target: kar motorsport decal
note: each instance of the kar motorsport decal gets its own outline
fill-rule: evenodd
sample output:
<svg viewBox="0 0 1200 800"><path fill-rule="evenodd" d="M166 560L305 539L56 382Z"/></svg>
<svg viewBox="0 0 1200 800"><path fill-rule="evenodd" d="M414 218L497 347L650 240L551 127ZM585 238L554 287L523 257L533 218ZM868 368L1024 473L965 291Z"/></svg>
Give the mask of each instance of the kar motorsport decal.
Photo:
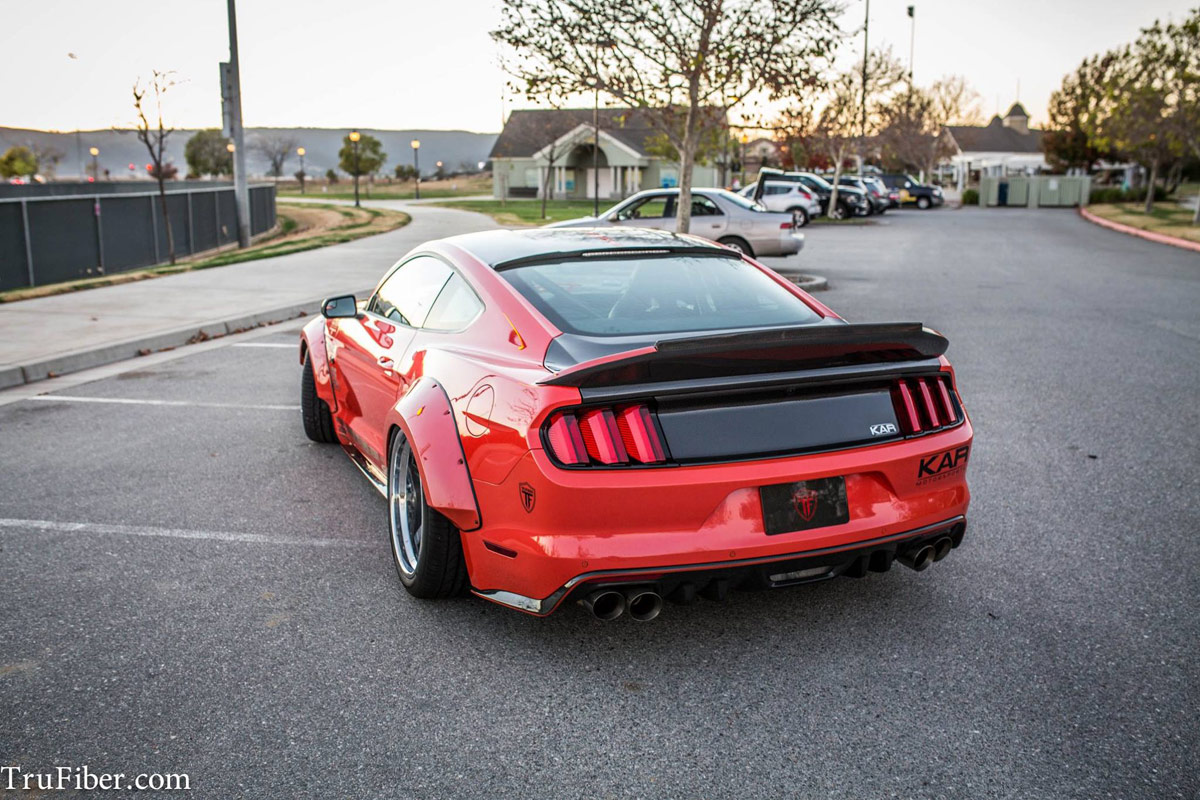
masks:
<svg viewBox="0 0 1200 800"><path fill-rule="evenodd" d="M882 423L878 424L870 425L870 432L872 436L891 435L898 433L898 429L896 425L892 423Z"/></svg>
<svg viewBox="0 0 1200 800"><path fill-rule="evenodd" d="M954 449L943 451L920 459L916 481L918 485L945 479L965 469L968 461L970 446L965 445Z"/></svg>

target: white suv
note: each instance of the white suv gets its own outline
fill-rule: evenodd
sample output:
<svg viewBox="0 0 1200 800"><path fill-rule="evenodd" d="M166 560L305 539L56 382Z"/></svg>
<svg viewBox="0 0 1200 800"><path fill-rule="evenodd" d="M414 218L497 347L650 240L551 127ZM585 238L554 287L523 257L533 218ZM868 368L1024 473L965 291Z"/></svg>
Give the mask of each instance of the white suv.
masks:
<svg viewBox="0 0 1200 800"><path fill-rule="evenodd" d="M806 226L812 217L821 215L821 204L819 199L801 183L790 181L775 181L767 180L763 194L759 201L764 206L771 211L791 213L796 227ZM753 198L757 183L751 183L739 192L744 196Z"/></svg>

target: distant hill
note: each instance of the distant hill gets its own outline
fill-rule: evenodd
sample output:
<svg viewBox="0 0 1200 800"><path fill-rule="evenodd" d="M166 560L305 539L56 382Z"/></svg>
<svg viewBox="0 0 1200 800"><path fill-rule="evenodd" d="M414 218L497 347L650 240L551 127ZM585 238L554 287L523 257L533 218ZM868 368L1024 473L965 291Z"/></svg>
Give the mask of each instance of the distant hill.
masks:
<svg viewBox="0 0 1200 800"><path fill-rule="evenodd" d="M28 145L40 152L54 151L62 155L55 170L58 178L80 177L80 152L84 162L90 163L89 148L98 147L100 170L108 169L114 178L128 175L131 162L140 176L145 174L148 152L132 130L105 130L62 133L0 127L0 153L15 145ZM396 164L413 164L412 139L420 139L420 164L423 175L431 175L436 169L436 161L443 161L447 171L458 171L468 164L473 170L480 161L486 161L497 135L462 131L360 129L380 140L387 159L381 172L391 173ZM337 154L347 130L314 128L252 128L245 131L248 146L258 136L289 136L306 149L305 168L310 175L324 175L327 169L337 167ZM186 172L184 145L195 131L179 129L168 137L169 160L179 167L181 178ZM252 177L265 176L269 168L267 160L248 148L248 170ZM285 163L285 175L290 176L299 169L299 159L294 155Z"/></svg>

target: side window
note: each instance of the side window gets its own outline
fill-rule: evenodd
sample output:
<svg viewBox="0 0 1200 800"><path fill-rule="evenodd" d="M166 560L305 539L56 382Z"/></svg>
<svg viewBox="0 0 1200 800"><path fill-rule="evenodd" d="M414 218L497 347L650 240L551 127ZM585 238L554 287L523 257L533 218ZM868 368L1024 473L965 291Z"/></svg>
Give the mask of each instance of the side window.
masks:
<svg viewBox="0 0 1200 800"><path fill-rule="evenodd" d="M669 195L650 196L640 203L628 207L620 212L620 219L659 219L669 217L674 217L674 197Z"/></svg>
<svg viewBox="0 0 1200 800"><path fill-rule="evenodd" d="M765 195L781 195L789 193L791 190L791 186L768 185L765 190Z"/></svg>
<svg viewBox="0 0 1200 800"><path fill-rule="evenodd" d="M692 216L719 216L723 213L715 203L710 199L701 195L697 195L692 198Z"/></svg>
<svg viewBox="0 0 1200 800"><path fill-rule="evenodd" d="M435 300L452 273L451 268L438 259L431 256L417 256L401 266L382 284L368 308L372 312L410 327L421 327Z"/></svg>
<svg viewBox="0 0 1200 800"><path fill-rule="evenodd" d="M451 276L434 303L425 321L424 328L440 331L455 331L463 329L473 321L483 309L483 304L474 293L465 279L456 273Z"/></svg>

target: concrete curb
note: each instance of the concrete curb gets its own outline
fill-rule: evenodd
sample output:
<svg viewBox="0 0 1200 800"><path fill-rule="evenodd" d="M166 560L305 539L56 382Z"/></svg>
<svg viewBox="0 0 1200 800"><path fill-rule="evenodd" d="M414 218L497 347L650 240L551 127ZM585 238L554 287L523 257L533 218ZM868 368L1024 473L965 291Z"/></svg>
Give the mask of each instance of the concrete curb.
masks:
<svg viewBox="0 0 1200 800"><path fill-rule="evenodd" d="M1158 243L1169 245L1196 252L1200 252L1200 242L1195 242L1159 233L1148 231L1102 218L1093 214L1086 209L1081 207L1078 212L1084 219L1094 224L1119 232L1131 235Z"/></svg>
<svg viewBox="0 0 1200 800"><path fill-rule="evenodd" d="M317 298L307 302L279 307L273 309L180 328L92 348L83 349L32 362L0 368L0 389L16 386L133 358L153 352L167 350L317 313L323 298Z"/></svg>
<svg viewBox="0 0 1200 800"><path fill-rule="evenodd" d="M821 276L801 274L784 274L782 275L795 284L801 289L808 292L828 290L828 280Z"/></svg>

